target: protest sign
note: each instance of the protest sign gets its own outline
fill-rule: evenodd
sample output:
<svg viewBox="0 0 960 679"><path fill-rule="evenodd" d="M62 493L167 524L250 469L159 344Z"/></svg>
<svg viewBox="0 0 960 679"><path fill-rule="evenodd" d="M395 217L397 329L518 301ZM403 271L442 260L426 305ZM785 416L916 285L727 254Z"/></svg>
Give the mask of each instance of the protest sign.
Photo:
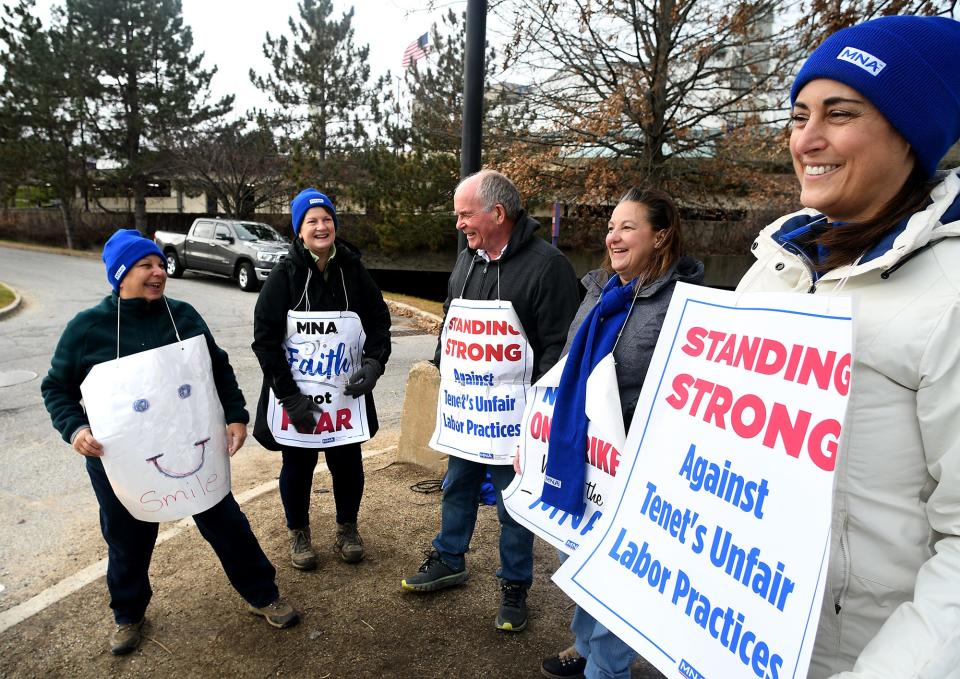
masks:
<svg viewBox="0 0 960 679"><path fill-rule="evenodd" d="M513 306L509 301L454 299L449 308L441 335L440 383L435 431L429 445L440 452L487 464L511 464L519 439L527 392L533 372L533 354Z"/></svg>
<svg viewBox="0 0 960 679"><path fill-rule="evenodd" d="M80 387L93 436L103 445L103 466L114 492L135 519L152 522L177 520L211 508L229 492L231 480L224 415L215 384L206 339L203 335L96 365L90 371Z"/></svg>
<svg viewBox="0 0 960 679"><path fill-rule="evenodd" d="M313 431L304 433L298 431L271 389L267 410L267 420L272 434L277 442L290 447L325 448L369 440L371 436L367 419L366 399L344 395L343 387L360 366L365 336L361 322L357 313L346 311L302 312L288 311L286 337L282 346L295 382L300 391L314 401L321 411L315 413L316 425Z"/></svg>
<svg viewBox="0 0 960 679"><path fill-rule="evenodd" d="M587 509L582 516L571 515L543 502L541 495L544 483L550 433L556 395L566 356L530 388L522 425L522 435L520 446L521 472L503 492L503 503L514 518L536 535L566 553L571 553L590 531L602 526L603 511L612 497L619 495L620 478L616 474L625 462L621 454L625 438L615 364L612 353L600 360L586 381L586 415L588 419L584 497Z"/></svg>
<svg viewBox="0 0 960 679"><path fill-rule="evenodd" d="M787 294L738 294L679 284L675 291L624 448L634 454L619 497L612 498L604 529L593 532L553 578L581 606L668 676L707 677L805 677L815 635L827 564L833 476L850 383L852 359L852 325L849 298Z"/></svg>

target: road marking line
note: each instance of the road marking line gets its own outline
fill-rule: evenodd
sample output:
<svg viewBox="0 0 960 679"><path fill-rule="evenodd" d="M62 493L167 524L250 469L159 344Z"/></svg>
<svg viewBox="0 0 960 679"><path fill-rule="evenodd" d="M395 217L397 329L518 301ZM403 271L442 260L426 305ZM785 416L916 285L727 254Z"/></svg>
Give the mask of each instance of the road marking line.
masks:
<svg viewBox="0 0 960 679"><path fill-rule="evenodd" d="M107 567L107 559L103 559L69 576L24 602L0 613L0 633L2 633L81 589L87 585L106 575ZM278 480L274 479L263 483L234 497L241 505L277 488ZM159 533L155 544L158 545L169 540L195 525L191 516L177 522L171 527ZM383 448L362 452L362 458L374 457L396 449L396 445ZM314 476L329 469L324 462L315 467Z"/></svg>

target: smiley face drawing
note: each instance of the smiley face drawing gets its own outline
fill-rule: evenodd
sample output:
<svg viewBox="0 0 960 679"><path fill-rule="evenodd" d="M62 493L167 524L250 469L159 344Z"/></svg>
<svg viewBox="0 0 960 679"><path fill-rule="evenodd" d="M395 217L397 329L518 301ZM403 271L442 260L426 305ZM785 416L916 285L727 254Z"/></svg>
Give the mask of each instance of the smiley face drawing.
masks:
<svg viewBox="0 0 960 679"><path fill-rule="evenodd" d="M230 491L230 460L227 450L226 424L204 334L95 365L80 387L91 428L104 447L103 464L114 493L134 518L150 522L173 521L210 509Z"/></svg>
<svg viewBox="0 0 960 679"><path fill-rule="evenodd" d="M203 467L206 455L206 447L211 439L210 435L194 442L191 449L186 452L179 451L169 454L161 453L145 458L146 462L151 465L162 475L172 479L181 479L190 477L197 473ZM132 408L134 412L146 414L150 411L150 401L145 398L139 398L133 401ZM180 401L186 401L192 394L192 386L188 383L183 383L176 389L177 397ZM169 458L162 464L160 459L166 456Z"/></svg>

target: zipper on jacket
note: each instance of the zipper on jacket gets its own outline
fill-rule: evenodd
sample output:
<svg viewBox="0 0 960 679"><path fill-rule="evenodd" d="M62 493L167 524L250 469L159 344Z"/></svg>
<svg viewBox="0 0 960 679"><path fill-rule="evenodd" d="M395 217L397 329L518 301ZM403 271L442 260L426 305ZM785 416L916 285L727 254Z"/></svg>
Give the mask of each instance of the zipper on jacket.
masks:
<svg viewBox="0 0 960 679"><path fill-rule="evenodd" d="M803 252L803 250L791 242L786 242L782 244L783 252L793 255L803 265L804 269L807 274L810 284L806 294L815 294L817 286L817 281L812 263L808 256Z"/></svg>
<svg viewBox="0 0 960 679"><path fill-rule="evenodd" d="M849 573L848 572L849 568L846 544L846 539L847 525L846 518L844 518L839 540L840 558L841 586L836 595L834 600L835 608L835 613L839 615L842 609L843 600L848 584Z"/></svg>
<svg viewBox="0 0 960 679"><path fill-rule="evenodd" d="M483 287L490 263L490 262L485 260L483 268L481 272L481 278L479 282L478 291L477 290L478 299L482 299L480 297L483 293Z"/></svg>

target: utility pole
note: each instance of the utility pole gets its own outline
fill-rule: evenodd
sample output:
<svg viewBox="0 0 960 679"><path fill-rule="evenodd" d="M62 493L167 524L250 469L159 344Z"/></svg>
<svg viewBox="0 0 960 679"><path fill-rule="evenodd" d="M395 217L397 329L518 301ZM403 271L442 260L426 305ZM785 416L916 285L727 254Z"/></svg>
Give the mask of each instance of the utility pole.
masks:
<svg viewBox="0 0 960 679"><path fill-rule="evenodd" d="M467 0L465 59L464 58L464 89L462 119L461 158L460 179L481 169L482 112L484 88L485 56L485 36L487 5L486 0ZM458 232L458 253L467 247L466 239L462 232Z"/></svg>

